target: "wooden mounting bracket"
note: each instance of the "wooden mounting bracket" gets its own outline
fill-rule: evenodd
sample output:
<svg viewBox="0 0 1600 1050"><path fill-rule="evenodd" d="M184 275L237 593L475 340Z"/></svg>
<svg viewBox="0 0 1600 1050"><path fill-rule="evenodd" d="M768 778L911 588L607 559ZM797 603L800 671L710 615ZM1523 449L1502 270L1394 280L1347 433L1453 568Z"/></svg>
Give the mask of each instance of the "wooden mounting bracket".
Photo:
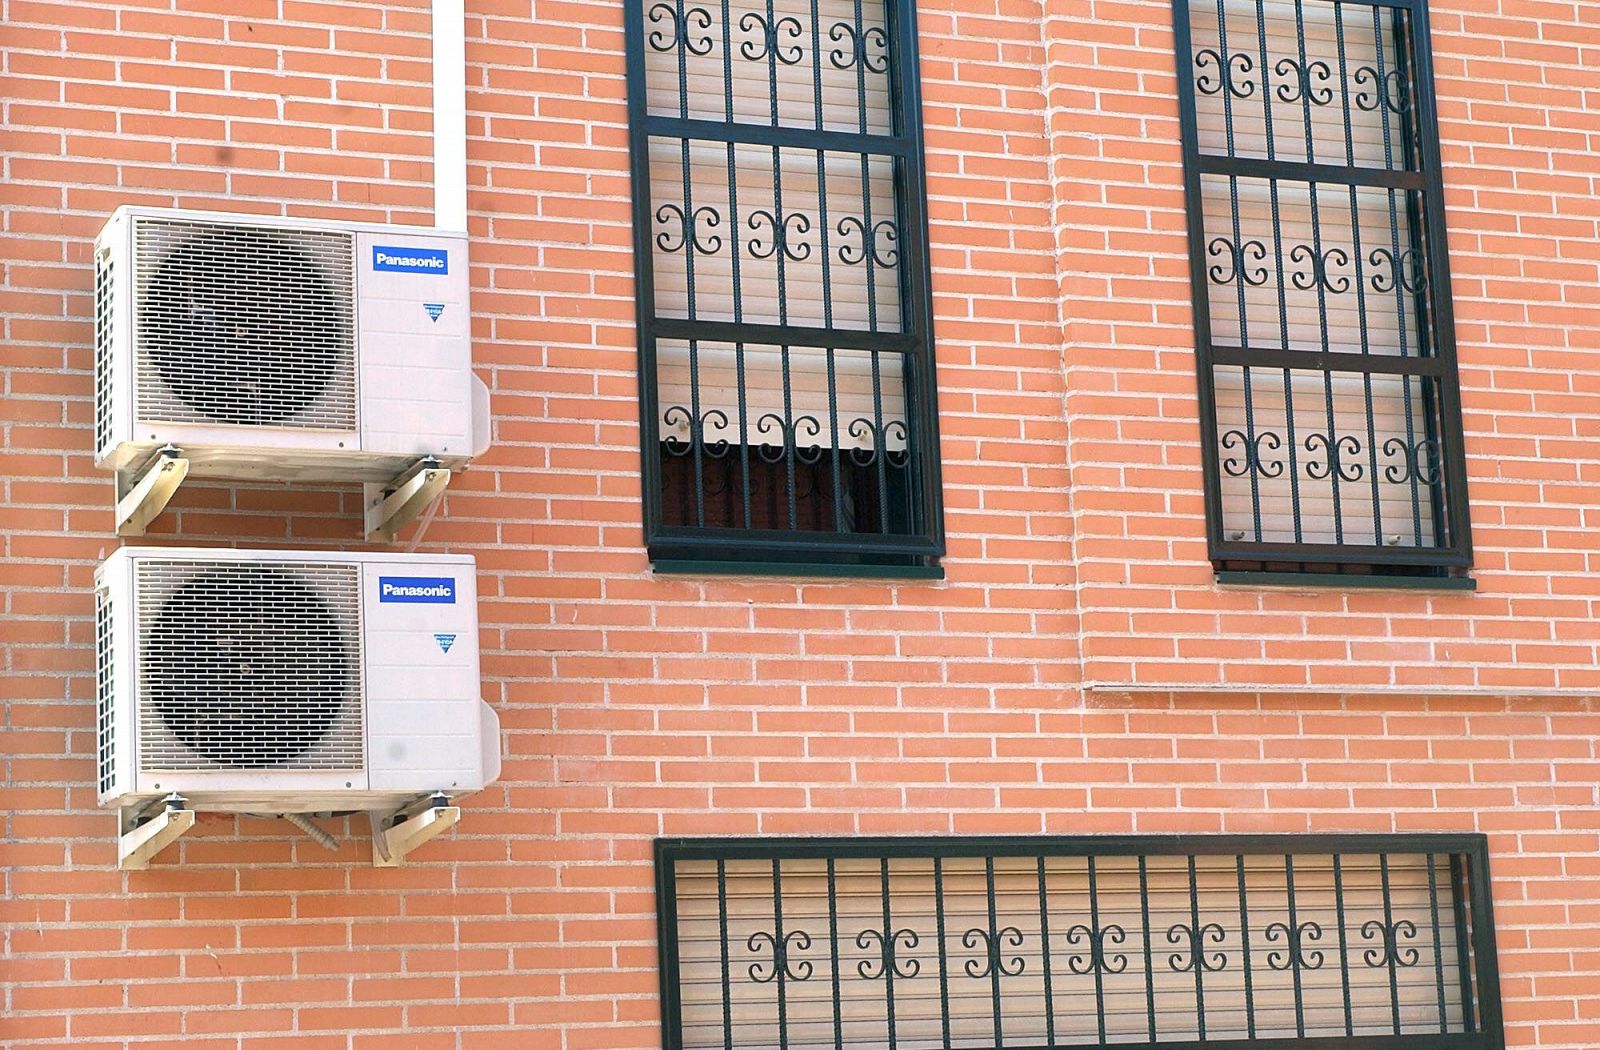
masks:
<svg viewBox="0 0 1600 1050"><path fill-rule="evenodd" d="M196 813L186 807L185 799L175 794L163 799L161 811L142 821L139 810L123 810L121 814L122 828L118 845L118 867L123 870L147 870L151 859L195 825Z"/></svg>
<svg viewBox="0 0 1600 1050"><path fill-rule="evenodd" d="M372 828L374 867L395 867L401 865L409 853L457 824L461 814L460 808L449 804L448 798L442 794L437 794L394 813L369 812Z"/></svg>
<svg viewBox="0 0 1600 1050"><path fill-rule="evenodd" d="M117 471L116 478L115 532L120 536L143 536L150 522L163 511L189 472L189 462L175 446L167 445L137 470Z"/></svg>
<svg viewBox="0 0 1600 1050"><path fill-rule="evenodd" d="M367 483L363 486L365 513L365 536L368 541L392 542L405 527L442 495L451 477L451 470L442 467L436 459L428 457L419 461L392 482L384 484Z"/></svg>

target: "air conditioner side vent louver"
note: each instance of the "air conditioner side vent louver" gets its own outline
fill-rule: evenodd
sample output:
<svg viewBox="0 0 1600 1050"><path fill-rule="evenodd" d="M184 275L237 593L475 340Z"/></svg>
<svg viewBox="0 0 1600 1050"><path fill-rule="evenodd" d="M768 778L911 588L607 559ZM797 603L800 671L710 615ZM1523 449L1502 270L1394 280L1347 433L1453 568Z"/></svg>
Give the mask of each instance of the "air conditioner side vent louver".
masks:
<svg viewBox="0 0 1600 1050"><path fill-rule="evenodd" d="M116 703L112 630L112 609L109 594L101 590L96 597L95 641L96 645L96 693L97 753L99 792L103 796L110 792L115 778L115 753L114 722Z"/></svg>
<svg viewBox="0 0 1600 1050"><path fill-rule="evenodd" d="M112 401L111 360L114 348L114 334L112 322L115 289L113 256L108 252L98 254L96 262L94 293L95 329L95 420L94 438L96 451L104 449L111 443L112 419Z"/></svg>
<svg viewBox="0 0 1600 1050"><path fill-rule="evenodd" d="M148 770L356 770L365 763L359 570L352 565L248 562L155 561L139 564L137 582L139 614L138 672L143 700L138 713L138 750L141 767Z"/></svg>
<svg viewBox="0 0 1600 1050"><path fill-rule="evenodd" d="M356 343L353 236L338 230L288 229L242 223L141 217L134 224L134 269L138 276L134 321L138 359L136 395L139 417L170 422L347 430L357 428Z"/></svg>

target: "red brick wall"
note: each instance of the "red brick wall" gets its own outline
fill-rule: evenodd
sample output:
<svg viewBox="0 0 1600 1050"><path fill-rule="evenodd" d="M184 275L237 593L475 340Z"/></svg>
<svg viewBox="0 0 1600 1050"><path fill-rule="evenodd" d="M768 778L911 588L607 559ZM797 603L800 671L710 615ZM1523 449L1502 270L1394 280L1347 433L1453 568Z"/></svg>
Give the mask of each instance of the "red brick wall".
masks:
<svg viewBox="0 0 1600 1050"><path fill-rule="evenodd" d="M921 7L950 577L941 584L653 578L641 549L620 4L468 0L475 362L495 393L495 450L454 486L426 542L479 558L485 686L506 727L503 782L470 800L461 826L397 870L372 870L353 820L335 856L279 822L211 816L147 873L115 870L112 816L94 808L90 583L95 562L112 547L109 481L90 462L90 239L113 206L127 202L428 222L427 6L251 0L112 3L0 1L3 106L3 504L4 816L0 1044L106 1046L653 1048L659 1044L649 841L656 834L1475 829L1490 833L1509 1037L1518 1046L1585 1048L1600 1044L1600 761L1596 758L1594 514L1600 491L1600 367L1581 353L1597 341L1593 135L1600 76L1594 9L1508 0L1488 19L1468 0L1439 0L1434 14L1479 580L1477 595L1218 592L1204 559L1170 30L1165 2L925 0ZM156 540L348 546L360 531L356 491L194 484L155 529ZM1197 692L1225 681L1270 691Z"/></svg>

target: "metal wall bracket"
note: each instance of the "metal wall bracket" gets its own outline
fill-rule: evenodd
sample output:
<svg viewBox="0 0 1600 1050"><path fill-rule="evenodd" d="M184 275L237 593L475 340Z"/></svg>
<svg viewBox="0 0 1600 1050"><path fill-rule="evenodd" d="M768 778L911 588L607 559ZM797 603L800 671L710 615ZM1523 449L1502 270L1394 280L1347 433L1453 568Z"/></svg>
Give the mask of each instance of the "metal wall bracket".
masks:
<svg viewBox="0 0 1600 1050"><path fill-rule="evenodd" d="M121 828L118 845L118 867L123 870L147 870L152 858L194 826L196 818L195 812L187 808L182 796L174 794L162 800L162 810L147 818L143 816L149 809L122 809L119 814Z"/></svg>
<svg viewBox="0 0 1600 1050"><path fill-rule="evenodd" d="M367 483L363 485L365 516L365 536L368 541L392 542L399 533L443 493L451 477L451 470L442 467L437 459L426 456L390 483Z"/></svg>
<svg viewBox="0 0 1600 1050"><path fill-rule="evenodd" d="M440 792L393 813L369 811L372 830L374 867L395 867L401 865L409 853L455 825L460 820L460 807L450 805L447 797Z"/></svg>
<svg viewBox="0 0 1600 1050"><path fill-rule="evenodd" d="M143 536L150 522L162 512L189 472L189 462L176 446L168 445L160 449L152 458L136 469L116 472L116 534L120 536Z"/></svg>

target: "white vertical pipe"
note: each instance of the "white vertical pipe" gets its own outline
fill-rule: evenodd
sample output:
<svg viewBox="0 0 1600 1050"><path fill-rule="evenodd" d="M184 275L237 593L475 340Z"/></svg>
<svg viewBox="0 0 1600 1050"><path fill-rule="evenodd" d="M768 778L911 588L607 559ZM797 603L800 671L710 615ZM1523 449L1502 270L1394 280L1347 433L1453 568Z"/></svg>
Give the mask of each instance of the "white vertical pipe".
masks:
<svg viewBox="0 0 1600 1050"><path fill-rule="evenodd" d="M464 0L431 0L434 191L434 228L463 231L467 228L465 37Z"/></svg>

